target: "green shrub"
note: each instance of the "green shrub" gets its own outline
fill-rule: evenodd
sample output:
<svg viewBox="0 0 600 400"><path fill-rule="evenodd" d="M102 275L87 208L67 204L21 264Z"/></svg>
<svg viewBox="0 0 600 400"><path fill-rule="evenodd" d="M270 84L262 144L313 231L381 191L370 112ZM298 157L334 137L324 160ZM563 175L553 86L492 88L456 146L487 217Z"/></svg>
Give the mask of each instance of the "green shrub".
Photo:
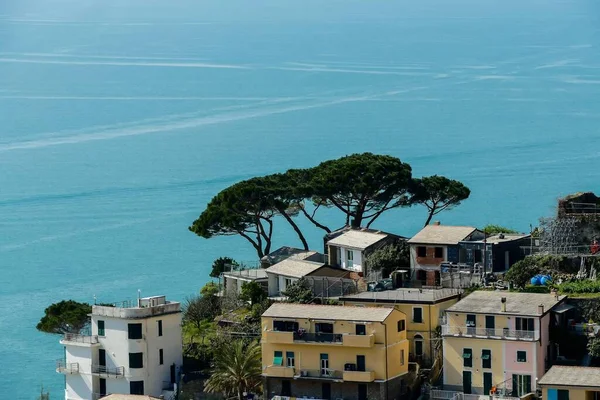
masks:
<svg viewBox="0 0 600 400"><path fill-rule="evenodd" d="M566 282L560 285L559 284L559 289L562 293L569 294L594 293L600 293L600 281L582 280L584 281L578 281Z"/></svg>

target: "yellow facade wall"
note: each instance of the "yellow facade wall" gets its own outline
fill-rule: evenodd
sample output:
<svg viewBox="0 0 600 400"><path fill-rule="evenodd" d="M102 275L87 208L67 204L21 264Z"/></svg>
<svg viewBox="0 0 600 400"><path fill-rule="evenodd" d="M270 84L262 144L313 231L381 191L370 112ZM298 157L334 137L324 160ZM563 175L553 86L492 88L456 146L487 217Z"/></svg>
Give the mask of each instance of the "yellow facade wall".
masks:
<svg viewBox="0 0 600 400"><path fill-rule="evenodd" d="M453 313L451 312L447 314L447 319L449 326L458 327L466 327L466 315L469 313ZM509 328L509 318L512 316L498 315L494 315L495 319L495 329ZM485 328L485 319L486 315L482 314L476 314L476 328Z"/></svg>
<svg viewBox="0 0 600 400"><path fill-rule="evenodd" d="M343 305L373 307L393 307L406 315L407 338L409 342L409 353L415 354L415 349L414 338L416 334L423 336L423 353L425 357L432 359L434 355L432 352L434 347L431 339L435 339L433 333L440 324L440 318L442 318L445 310L459 301L458 297L434 304L407 304L403 303L397 304L383 303L361 302L360 300L354 301L345 301ZM422 308L423 323L418 323L413 321L413 310L416 306Z"/></svg>
<svg viewBox="0 0 600 400"><path fill-rule="evenodd" d="M295 363L294 374L298 375L302 369L316 371L320 369L321 354L328 354L329 368L343 373L345 364L349 363L356 364L358 355L365 356L365 366L367 371L373 371L375 380L387 380L407 373L409 352L406 331L398 332L397 325L399 320L406 319L401 312L392 312L384 323L376 322L366 323L366 335L374 335L374 343L372 347L357 347L350 345L345 345L341 342L333 343L294 341L287 343L283 340L276 340L274 344L271 340L280 336L285 332L273 332L273 321L279 319L262 317L262 352L263 374L270 376L278 376L291 373L280 368L270 368L273 364L274 355L276 351L282 352L284 365L286 364L286 352L294 352ZM334 324L334 334L341 334L354 335L356 323L347 321L327 321ZM287 320L294 320L308 333L315 333L315 323L320 321L312 321L305 319L284 318ZM405 358L403 364L400 359L403 349ZM356 341L347 341L348 344Z"/></svg>
<svg viewBox="0 0 600 400"><path fill-rule="evenodd" d="M446 385L463 386L463 371L471 371L472 375L472 388L483 388L483 372L492 372L492 380L493 386L504 381L504 372L503 367L504 363L503 342L498 340L491 340L455 337L444 337L444 373ZM482 368L482 350L491 350L491 368ZM464 367L463 349L468 348L472 350L472 367Z"/></svg>

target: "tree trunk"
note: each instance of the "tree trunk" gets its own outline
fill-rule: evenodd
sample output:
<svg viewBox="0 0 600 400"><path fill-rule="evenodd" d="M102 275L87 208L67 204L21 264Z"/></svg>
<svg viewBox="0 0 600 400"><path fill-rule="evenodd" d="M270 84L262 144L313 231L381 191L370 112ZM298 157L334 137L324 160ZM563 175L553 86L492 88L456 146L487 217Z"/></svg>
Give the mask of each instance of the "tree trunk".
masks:
<svg viewBox="0 0 600 400"><path fill-rule="evenodd" d="M243 391L243 389L241 385L239 385L238 388L238 400L244 400Z"/></svg>
<svg viewBox="0 0 600 400"><path fill-rule="evenodd" d="M351 221L351 226L355 228L360 228L362 223L364 212L364 207L360 206L359 206L354 214L354 218Z"/></svg>
<svg viewBox="0 0 600 400"><path fill-rule="evenodd" d="M424 225L424 227L428 226L432 219L434 215L435 209L430 209L428 217Z"/></svg>
<svg viewBox="0 0 600 400"><path fill-rule="evenodd" d="M297 234L302 243L304 247L304 250L309 250L309 247L307 242L305 238L300 229L290 216L284 211L286 210L278 210L281 214L292 227Z"/></svg>

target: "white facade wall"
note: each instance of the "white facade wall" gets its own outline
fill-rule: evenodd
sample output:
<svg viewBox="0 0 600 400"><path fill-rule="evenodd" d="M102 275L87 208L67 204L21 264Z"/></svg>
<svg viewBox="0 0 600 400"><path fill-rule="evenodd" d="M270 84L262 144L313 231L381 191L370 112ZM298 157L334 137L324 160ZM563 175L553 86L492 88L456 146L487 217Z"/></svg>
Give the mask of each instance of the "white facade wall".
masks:
<svg viewBox="0 0 600 400"><path fill-rule="evenodd" d="M78 363L80 373L66 374L66 391L65 396L70 399L87 399L90 393L94 393L94 378L91 373L92 359L92 355L95 348L91 346L66 346L65 352L67 363Z"/></svg>
<svg viewBox="0 0 600 400"><path fill-rule="evenodd" d="M357 272L363 272L363 255L361 251L342 247L336 247L338 254L338 258L340 266L345 269L351 270ZM349 263L348 253L351 252L353 258L352 263Z"/></svg>
<svg viewBox="0 0 600 400"><path fill-rule="evenodd" d="M282 292L284 292L290 284L296 283L299 279L276 274L268 273L268 296L274 297L283 296Z"/></svg>

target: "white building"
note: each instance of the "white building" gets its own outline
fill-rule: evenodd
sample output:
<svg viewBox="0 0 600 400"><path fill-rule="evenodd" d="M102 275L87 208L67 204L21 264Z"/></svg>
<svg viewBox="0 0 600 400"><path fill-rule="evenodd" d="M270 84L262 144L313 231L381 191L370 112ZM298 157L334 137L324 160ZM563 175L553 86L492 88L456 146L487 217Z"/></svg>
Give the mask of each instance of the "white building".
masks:
<svg viewBox="0 0 600 400"><path fill-rule="evenodd" d="M379 231L363 228L344 228L338 232L342 232L325 243L328 251L329 265L338 267L359 273L366 273L365 258L373 251L403 238L399 236ZM329 235L330 237L336 234L336 232Z"/></svg>
<svg viewBox="0 0 600 400"><path fill-rule="evenodd" d="M182 339L180 302L167 302L164 295L138 299L136 304L122 304L115 306L93 306L91 317L91 335L66 334L60 342L65 346L65 358L57 362L57 372L65 375L65 400L97 400L110 393L159 396L164 395L164 399L170 399L174 392L179 368L182 364Z"/></svg>

